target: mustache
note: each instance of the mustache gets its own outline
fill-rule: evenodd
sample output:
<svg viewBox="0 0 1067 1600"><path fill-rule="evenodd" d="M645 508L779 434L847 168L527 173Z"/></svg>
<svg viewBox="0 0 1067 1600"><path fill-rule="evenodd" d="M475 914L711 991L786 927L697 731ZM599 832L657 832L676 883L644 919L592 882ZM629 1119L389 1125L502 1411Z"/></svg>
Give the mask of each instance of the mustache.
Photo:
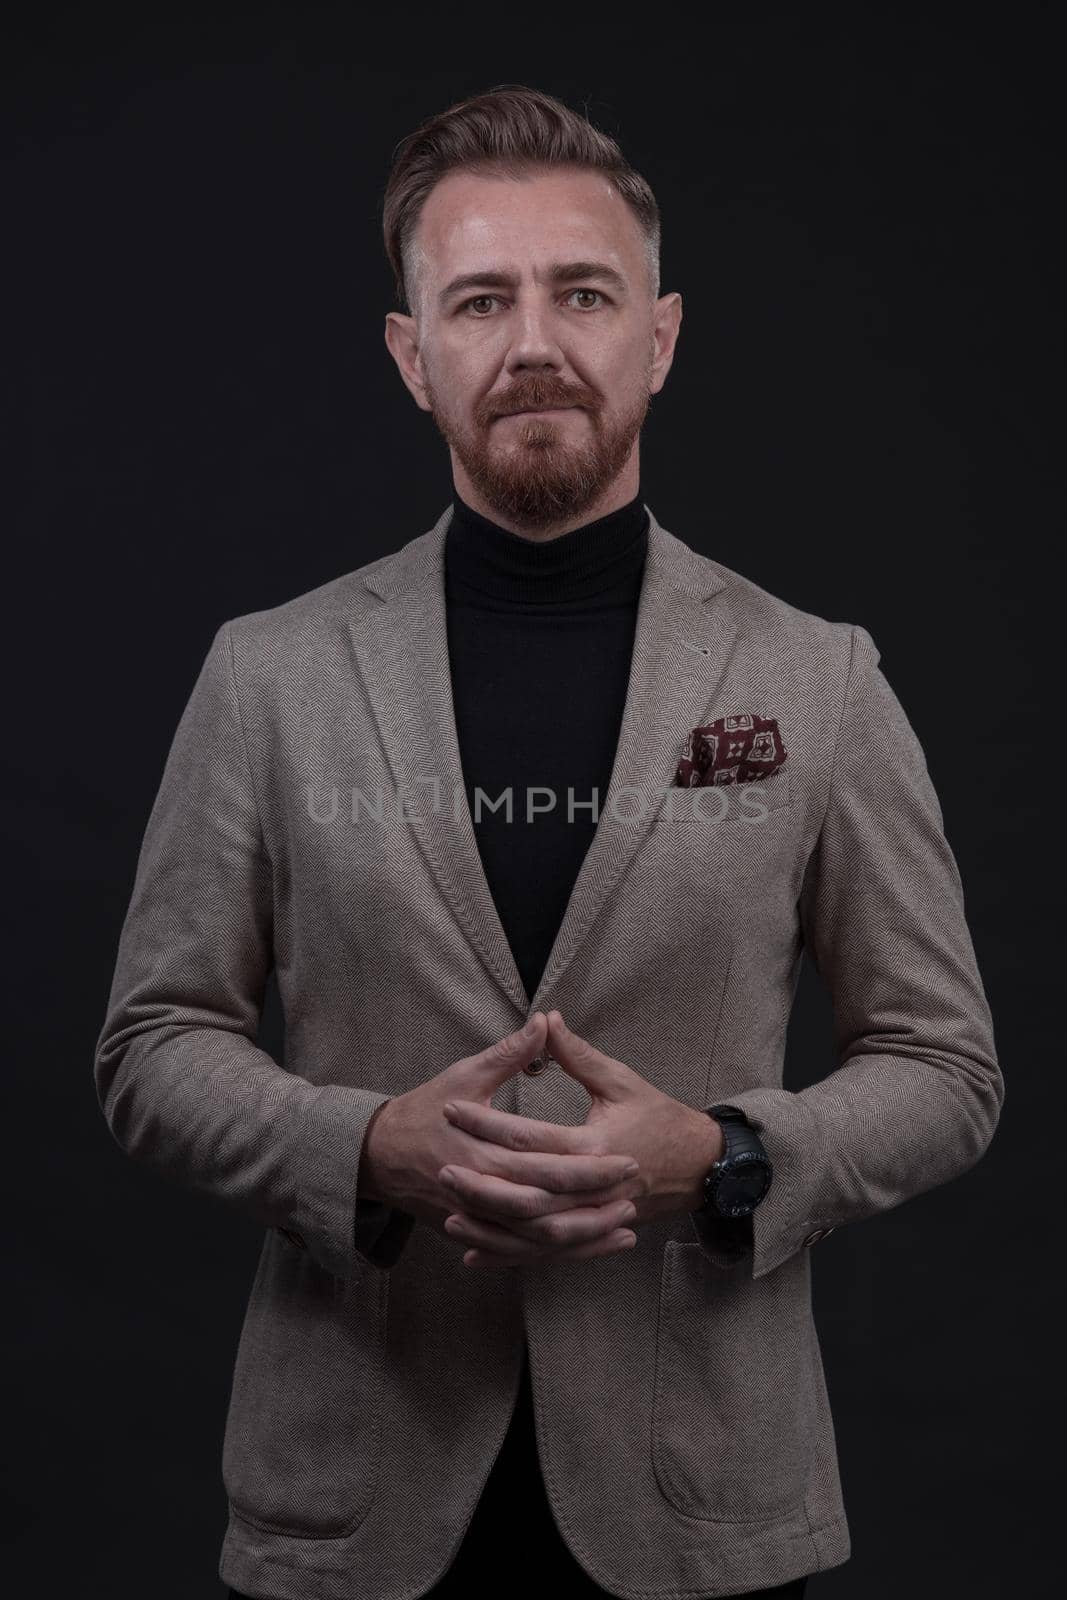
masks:
<svg viewBox="0 0 1067 1600"><path fill-rule="evenodd" d="M517 389L502 397L499 403L495 403L495 415L510 415L528 411L569 408L589 408L590 396L575 392L563 392L547 387L543 384L537 384L525 389Z"/></svg>

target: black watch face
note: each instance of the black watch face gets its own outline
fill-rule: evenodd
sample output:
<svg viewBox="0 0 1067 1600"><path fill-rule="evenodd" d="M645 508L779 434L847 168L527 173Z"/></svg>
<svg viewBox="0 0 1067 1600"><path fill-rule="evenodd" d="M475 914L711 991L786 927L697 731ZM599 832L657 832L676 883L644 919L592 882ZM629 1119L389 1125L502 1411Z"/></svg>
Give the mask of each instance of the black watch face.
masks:
<svg viewBox="0 0 1067 1600"><path fill-rule="evenodd" d="M767 1170L758 1164L741 1172L724 1174L719 1183L716 1193L716 1203L723 1211L739 1205L751 1205L761 1200L766 1191L768 1184Z"/></svg>

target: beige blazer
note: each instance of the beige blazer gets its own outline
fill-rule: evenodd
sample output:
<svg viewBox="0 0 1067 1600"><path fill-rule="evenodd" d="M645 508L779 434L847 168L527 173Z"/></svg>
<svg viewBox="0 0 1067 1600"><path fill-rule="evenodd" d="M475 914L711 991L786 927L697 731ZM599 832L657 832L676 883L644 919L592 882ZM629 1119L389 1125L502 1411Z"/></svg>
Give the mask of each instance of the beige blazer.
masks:
<svg viewBox="0 0 1067 1600"><path fill-rule="evenodd" d="M526 995L488 890L464 793L451 698L442 559L451 508L401 549L285 604L221 624L180 721L146 830L93 1070L102 1111L121 1149L167 1178L232 1205L266 1229L236 1356L221 1464L230 1510L218 1574L237 1590L287 1600L406 1600L425 1593L452 1562L509 1423L524 1331L529 1346L539 1455L555 1520L575 1558L608 1593L647 1600L730 1594L844 1563L851 1551L811 1296L811 1246L830 1231L889 1209L970 1169L991 1142L1003 1097L992 1024L965 917L960 879L921 749L864 628L808 615L689 547L652 518L626 704L608 796L536 994ZM382 1204L355 1201L362 1139L376 1107L552 1007L601 1048L694 1108L729 1100L758 1125L775 1175L741 1256L687 1212L639 1224L631 1252L511 1271L466 1269L462 1245ZM750 805L672 817L667 794L690 729L744 711L776 718L788 757ZM787 1025L805 947L833 998L837 1069L798 1094L781 1087ZM590 1102L576 1081L553 1062L508 1080L494 1105L577 1126ZM255 1043L271 966L286 1014L285 1068ZM514 1558L521 1563L522 1505L515 1505Z"/></svg>

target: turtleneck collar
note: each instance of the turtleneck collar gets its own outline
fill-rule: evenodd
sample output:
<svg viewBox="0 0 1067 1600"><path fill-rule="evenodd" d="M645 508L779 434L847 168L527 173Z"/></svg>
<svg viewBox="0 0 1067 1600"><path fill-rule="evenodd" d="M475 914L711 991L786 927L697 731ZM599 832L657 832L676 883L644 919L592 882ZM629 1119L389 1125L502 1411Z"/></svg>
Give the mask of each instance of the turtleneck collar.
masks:
<svg viewBox="0 0 1067 1600"><path fill-rule="evenodd" d="M641 570L646 556L649 519L640 488L632 501L611 513L551 539L540 541L525 538L499 525L470 507L453 491L453 515L446 531L445 564L449 579L496 598L525 603L582 599L614 588Z"/></svg>

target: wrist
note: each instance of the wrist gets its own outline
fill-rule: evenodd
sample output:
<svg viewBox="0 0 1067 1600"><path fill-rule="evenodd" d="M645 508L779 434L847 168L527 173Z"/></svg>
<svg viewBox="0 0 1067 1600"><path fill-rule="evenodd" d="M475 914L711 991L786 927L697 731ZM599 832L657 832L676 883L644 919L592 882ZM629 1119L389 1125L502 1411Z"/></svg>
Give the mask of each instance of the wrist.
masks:
<svg viewBox="0 0 1067 1600"><path fill-rule="evenodd" d="M386 1202L388 1198L385 1174L387 1165L383 1158L383 1147L386 1130L384 1114L388 1112L391 1101L386 1100L372 1114L364 1133L357 1175L357 1199L364 1200Z"/></svg>
<svg viewBox="0 0 1067 1600"><path fill-rule="evenodd" d="M714 1164L721 1156L724 1145L724 1136L719 1122L703 1111L696 1111L694 1115L691 1157L688 1168L688 1181L684 1203L686 1211L695 1211L702 1208L705 1200L704 1181Z"/></svg>

